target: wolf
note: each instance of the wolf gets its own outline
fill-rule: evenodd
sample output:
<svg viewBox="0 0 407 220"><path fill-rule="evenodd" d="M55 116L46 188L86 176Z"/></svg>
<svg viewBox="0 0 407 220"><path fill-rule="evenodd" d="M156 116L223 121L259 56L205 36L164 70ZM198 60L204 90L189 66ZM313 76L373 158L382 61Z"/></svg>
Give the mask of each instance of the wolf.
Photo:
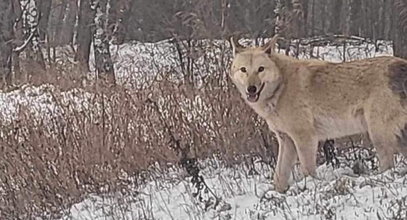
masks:
<svg viewBox="0 0 407 220"><path fill-rule="evenodd" d="M407 60L395 57L379 57L341 63L335 63L313 59L301 60L274 52L275 47L278 36L276 36L263 46L259 47L244 47L232 38L230 40L233 52L233 59L230 72L230 77L245 101L254 111L266 121L270 130L275 133L279 144L279 150L276 167L273 179L276 192L284 192L289 188L288 181L294 165L299 160L301 169L305 176L309 175L316 178L316 159L318 142L328 139L333 139L355 134L367 133L376 150L379 161L379 170L383 171L394 167L393 155L397 153L407 154Z"/></svg>

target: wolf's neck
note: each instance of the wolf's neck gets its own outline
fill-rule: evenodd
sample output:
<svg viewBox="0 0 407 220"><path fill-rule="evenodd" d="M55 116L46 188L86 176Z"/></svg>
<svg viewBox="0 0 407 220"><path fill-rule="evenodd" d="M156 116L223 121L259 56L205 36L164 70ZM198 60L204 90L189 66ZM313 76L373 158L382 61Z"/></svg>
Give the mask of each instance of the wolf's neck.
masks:
<svg viewBox="0 0 407 220"><path fill-rule="evenodd" d="M293 57L287 56L283 54L275 53L273 53L270 57L270 59L279 67L277 68L283 69L287 68L289 65L295 63L300 62L299 60Z"/></svg>
<svg viewBox="0 0 407 220"><path fill-rule="evenodd" d="M280 96L285 86L282 78L280 81L279 81L274 85L273 92L272 96L267 100L268 106L272 111L276 111L278 102L280 98Z"/></svg>

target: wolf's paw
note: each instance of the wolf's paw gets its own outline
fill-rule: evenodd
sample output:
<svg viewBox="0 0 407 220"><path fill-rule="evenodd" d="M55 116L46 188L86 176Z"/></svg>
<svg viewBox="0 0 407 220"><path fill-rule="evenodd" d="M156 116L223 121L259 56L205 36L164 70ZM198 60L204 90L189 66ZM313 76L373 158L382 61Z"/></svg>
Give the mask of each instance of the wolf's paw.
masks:
<svg viewBox="0 0 407 220"><path fill-rule="evenodd" d="M275 188L273 184L259 183L261 184L256 185L255 188L255 195L259 198L260 198L265 194L270 191L276 190L275 189Z"/></svg>
<svg viewBox="0 0 407 220"><path fill-rule="evenodd" d="M286 196L281 192L277 191L276 189L272 189L270 188L269 190L264 192L259 198L261 202L268 201L273 201L275 202L281 200L281 198L283 198Z"/></svg>
<svg viewBox="0 0 407 220"><path fill-rule="evenodd" d="M316 189L322 185L324 185L325 182L323 178L319 176L314 177L312 176L307 176L300 181L294 184L292 188L293 188L291 193L295 194L299 194L306 191Z"/></svg>
<svg viewBox="0 0 407 220"><path fill-rule="evenodd" d="M263 198L266 194L273 193L282 194L286 193L289 188L289 186L284 187L280 187L274 184L264 184L264 183L256 186L255 191L255 195L259 198Z"/></svg>

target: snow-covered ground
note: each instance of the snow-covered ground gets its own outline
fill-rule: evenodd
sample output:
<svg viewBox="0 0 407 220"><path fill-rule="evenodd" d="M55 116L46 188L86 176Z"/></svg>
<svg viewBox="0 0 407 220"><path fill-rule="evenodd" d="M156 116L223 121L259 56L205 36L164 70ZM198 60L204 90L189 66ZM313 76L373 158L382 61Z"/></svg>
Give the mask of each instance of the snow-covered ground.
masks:
<svg viewBox="0 0 407 220"><path fill-rule="evenodd" d="M405 166L399 158L397 169L378 174L371 173L361 176L354 175L350 166L343 163L338 169L325 165L318 168L319 179L297 177L286 194L280 194L274 191L271 179L272 171L270 167L260 163L253 167L243 165L227 166L215 158L199 162L206 186L198 192L183 169L176 167L163 171L158 167L152 167L152 171L146 184L133 187L133 192L98 195L91 195L82 201L65 210L62 219L66 220L109 219L183 219L326 219L407 219L407 178L394 170L401 170ZM173 68L178 65L176 51L173 44L165 42L154 44L146 44L136 43L123 45L112 48L118 77L125 81L129 78L144 76ZM27 106L39 114L58 113L57 106L53 104L53 95L60 94L63 100L87 111L86 100L91 98L92 94L77 90L59 93L51 86L44 85L39 87L25 87L9 93L0 93L0 116L11 120L20 106ZM389 42L384 42L377 51L373 45L367 44L356 46L349 46L345 51L347 60L393 54ZM321 58L339 63L343 58L343 48L338 46L327 46L325 47L304 48L299 58L309 58L310 50ZM129 77L128 73L137 73Z"/></svg>
<svg viewBox="0 0 407 220"><path fill-rule="evenodd" d="M354 175L352 169L345 165L336 169L331 166L322 165L317 169L320 180L309 178L303 179L297 182L292 181L292 186L285 195L274 191L270 179L271 171L265 166L255 166L256 173L251 168L242 165L227 167L216 160L209 160L201 162L203 168L201 172L210 191L204 192L201 199L193 194L196 190L191 183L190 177L185 178L182 170L175 169L144 185L134 190L134 194L126 195L119 194L111 195L93 195L81 202L71 207L63 219L81 220L90 219L183 219L237 219L241 220L256 219L370 219L402 219L406 217L407 177L399 174L396 170L401 170L403 166L401 162L396 169L380 174L370 174L362 176ZM219 205L213 204L218 199Z"/></svg>

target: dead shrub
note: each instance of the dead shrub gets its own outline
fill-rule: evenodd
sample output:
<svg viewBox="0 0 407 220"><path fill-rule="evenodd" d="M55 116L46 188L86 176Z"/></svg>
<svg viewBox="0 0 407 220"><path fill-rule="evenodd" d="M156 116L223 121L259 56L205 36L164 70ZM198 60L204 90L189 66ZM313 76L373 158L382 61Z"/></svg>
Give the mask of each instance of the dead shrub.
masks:
<svg viewBox="0 0 407 220"><path fill-rule="evenodd" d="M17 116L11 121L0 121L0 194L0 217L6 219L25 219L56 215L73 203L77 202L90 193L101 193L125 191L139 184L145 171L153 164L177 164L185 153L190 158L203 159L214 155L231 163L241 160L246 155L257 155L270 162L275 151L272 136L264 122L239 98L229 82L221 86L213 83L199 87L182 81L175 82L162 76L160 80L155 81L147 88L140 90L133 90L118 86L113 87L95 86L91 88L68 90L58 88L45 91L51 98L55 110L39 113L32 110L32 104L20 105Z"/></svg>

